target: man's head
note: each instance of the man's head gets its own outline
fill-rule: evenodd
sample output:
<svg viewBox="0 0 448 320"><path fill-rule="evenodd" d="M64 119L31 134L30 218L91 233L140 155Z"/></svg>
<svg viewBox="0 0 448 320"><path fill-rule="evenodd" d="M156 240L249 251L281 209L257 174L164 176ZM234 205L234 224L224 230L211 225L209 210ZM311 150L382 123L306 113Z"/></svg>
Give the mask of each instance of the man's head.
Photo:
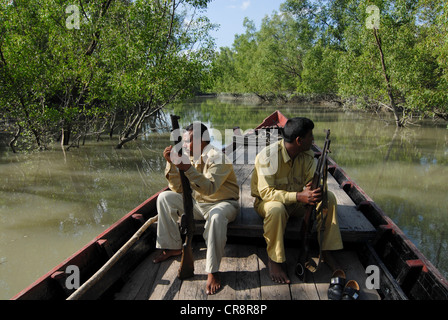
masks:
<svg viewBox="0 0 448 320"><path fill-rule="evenodd" d="M195 156L199 157L202 152L203 148L210 143L210 139L209 132L207 128L203 123L199 122L194 122L185 128L186 131L183 135L183 148L188 151L191 156ZM196 155L196 151L198 154Z"/></svg>
<svg viewBox="0 0 448 320"><path fill-rule="evenodd" d="M305 151L310 150L314 139L312 132L314 125L313 121L307 118L301 117L296 117L288 120L283 129L283 137L285 142L296 147L300 148L300 151Z"/></svg>

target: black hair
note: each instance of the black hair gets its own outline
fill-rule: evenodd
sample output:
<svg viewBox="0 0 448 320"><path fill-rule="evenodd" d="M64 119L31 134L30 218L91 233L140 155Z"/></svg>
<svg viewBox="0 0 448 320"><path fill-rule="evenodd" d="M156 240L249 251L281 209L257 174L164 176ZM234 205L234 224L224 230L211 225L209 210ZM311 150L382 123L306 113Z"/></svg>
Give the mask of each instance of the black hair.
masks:
<svg viewBox="0 0 448 320"><path fill-rule="evenodd" d="M194 122L184 128L186 131L190 131L193 132L193 136L197 131L198 125L200 125L201 137L201 141L207 142L208 143L210 142L210 138L208 129L203 123L199 122Z"/></svg>
<svg viewBox="0 0 448 320"><path fill-rule="evenodd" d="M295 141L297 137L304 137L308 132L314 128L314 124L312 120L302 117L296 117L288 120L285 125L282 131L284 140L287 142L291 143Z"/></svg>

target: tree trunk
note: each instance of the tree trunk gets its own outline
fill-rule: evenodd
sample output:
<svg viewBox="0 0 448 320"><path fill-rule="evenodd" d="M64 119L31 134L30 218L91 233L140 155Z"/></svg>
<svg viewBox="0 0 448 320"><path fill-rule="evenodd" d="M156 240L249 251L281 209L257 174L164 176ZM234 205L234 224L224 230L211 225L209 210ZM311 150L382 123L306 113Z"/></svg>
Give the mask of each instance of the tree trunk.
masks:
<svg viewBox="0 0 448 320"><path fill-rule="evenodd" d="M109 129L110 127L109 134L109 138L112 139L114 130L115 128L117 112L119 111L114 111L112 117L110 121L110 124Z"/></svg>
<svg viewBox="0 0 448 320"><path fill-rule="evenodd" d="M395 100L393 95L392 88L390 82L390 78L387 72L387 68L385 63L384 54L382 49L381 40L377 33L377 31L374 27L373 31L374 37L375 37L377 46L379 51L382 68L383 74L386 84L387 92L389 99L390 103L390 107L393 113L395 121L397 127L402 127L403 125L402 121L400 117L399 111L395 103Z"/></svg>
<svg viewBox="0 0 448 320"><path fill-rule="evenodd" d="M18 129L9 143L9 145L13 153L17 153L17 151L15 149L15 145L22 131L22 128L19 124Z"/></svg>
<svg viewBox="0 0 448 320"><path fill-rule="evenodd" d="M69 145L71 130L71 128L69 124L68 127L64 127L63 125L61 132L62 132L61 140L61 144L62 146L66 146Z"/></svg>

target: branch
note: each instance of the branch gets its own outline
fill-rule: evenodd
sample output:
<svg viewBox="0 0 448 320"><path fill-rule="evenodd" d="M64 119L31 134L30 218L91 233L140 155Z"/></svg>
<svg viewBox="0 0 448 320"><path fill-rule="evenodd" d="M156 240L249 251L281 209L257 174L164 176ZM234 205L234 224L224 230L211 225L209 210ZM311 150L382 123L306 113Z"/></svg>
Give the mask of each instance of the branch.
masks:
<svg viewBox="0 0 448 320"><path fill-rule="evenodd" d="M92 55L94 51L97 46L99 37L100 37L100 31L95 31L97 32L94 32L92 41L89 47L85 53L86 56ZM110 5L113 0L107 0L103 5L101 9L99 14L98 21L100 21L103 16L104 15L105 15Z"/></svg>
<svg viewBox="0 0 448 320"><path fill-rule="evenodd" d="M399 117L397 108L395 104L395 100L393 95L392 88L390 82L390 78L387 73L387 69L386 67L384 54L382 48L381 40L378 36L377 31L378 30L374 28L373 30L373 34L375 38L377 46L379 51L383 74L386 84L387 91L392 109L396 124L400 128L403 124Z"/></svg>
<svg viewBox="0 0 448 320"><path fill-rule="evenodd" d="M87 15L83 5L82 1L78 2L80 3L83 14L86 19L90 22L91 22L91 21Z"/></svg>
<svg viewBox="0 0 448 320"><path fill-rule="evenodd" d="M173 26L175 14L176 5L176 1L174 0L173 3L173 7L172 11L170 24L169 31L167 36L165 48L167 49L168 47L170 37L171 38Z"/></svg>
<svg viewBox="0 0 448 320"><path fill-rule="evenodd" d="M0 57L2 64L0 64L0 68L2 66L6 66L7 64L7 63L4 57L1 46L2 44L1 42L0 45Z"/></svg>

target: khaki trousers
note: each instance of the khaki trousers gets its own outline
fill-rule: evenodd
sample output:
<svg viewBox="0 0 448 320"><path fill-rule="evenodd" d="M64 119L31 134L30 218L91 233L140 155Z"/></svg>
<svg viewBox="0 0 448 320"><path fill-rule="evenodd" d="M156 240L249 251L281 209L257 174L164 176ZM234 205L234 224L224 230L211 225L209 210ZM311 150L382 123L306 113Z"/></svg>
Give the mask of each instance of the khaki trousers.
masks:
<svg viewBox="0 0 448 320"><path fill-rule="evenodd" d="M232 200L225 200L214 203L199 203L193 200L193 211L195 220L206 220L203 235L207 248L205 272L210 273L214 273L219 271L219 267L224 251L225 246L227 239L227 227L228 223L234 221L238 213L239 209L238 201ZM170 249L177 250L182 248L182 241L178 225L179 217L184 213L182 194L171 191L165 191L160 194L157 199L158 221L156 247L160 249Z"/></svg>
<svg viewBox="0 0 448 320"><path fill-rule="evenodd" d="M284 234L287 222L290 216L295 216L304 217L306 210L305 206L299 203L291 205L286 205L277 201L259 201L257 200L254 205L256 211L264 220L264 235L267 245L267 254L271 260L278 263L282 263L286 261L284 245ZM322 250L339 250L343 248L343 245L337 218L337 204L336 199L333 193L328 190L328 211L325 223L324 239L321 245ZM319 214L317 218L317 225L319 231L323 220Z"/></svg>

